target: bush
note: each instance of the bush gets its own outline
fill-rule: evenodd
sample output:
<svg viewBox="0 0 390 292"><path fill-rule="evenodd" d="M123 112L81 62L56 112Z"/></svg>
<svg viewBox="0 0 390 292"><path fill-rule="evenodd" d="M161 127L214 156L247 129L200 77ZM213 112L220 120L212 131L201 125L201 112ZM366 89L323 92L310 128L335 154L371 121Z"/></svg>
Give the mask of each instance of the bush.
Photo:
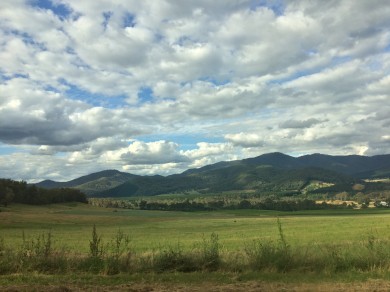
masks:
<svg viewBox="0 0 390 292"><path fill-rule="evenodd" d="M110 275L117 274L121 271L126 271L130 270L131 266L131 260L132 254L131 250L129 246L130 242L129 236L125 234L119 229L115 237L115 240L111 242L107 248L108 252L106 256L106 266L105 273Z"/></svg>
<svg viewBox="0 0 390 292"><path fill-rule="evenodd" d="M97 226L93 225L92 233L92 237L90 241L89 242L89 257L85 259L81 266L88 269L89 271L97 273L103 270L104 268L104 261L103 257L105 254L106 250L103 243L101 236L97 233L96 227Z"/></svg>
<svg viewBox="0 0 390 292"><path fill-rule="evenodd" d="M168 247L159 251L154 257L153 266L156 272L174 271L183 272L192 272L198 270L199 268L196 263L196 258L193 254L189 253L185 253L179 243L176 247Z"/></svg>
<svg viewBox="0 0 390 292"><path fill-rule="evenodd" d="M210 239L203 238L202 247L202 253L201 258L203 267L207 270L211 270L212 271L216 270L220 267L221 261L220 251L221 247L219 241L218 235L215 233L210 234Z"/></svg>
<svg viewBox="0 0 390 292"><path fill-rule="evenodd" d="M275 269L280 272L284 272L292 268L292 251L285 238L280 220L278 217L277 222L278 230L279 234L279 238L278 242L268 241L262 241L258 238L249 244L246 245L244 251L248 258L249 267L255 270L261 270L266 269L273 270Z"/></svg>

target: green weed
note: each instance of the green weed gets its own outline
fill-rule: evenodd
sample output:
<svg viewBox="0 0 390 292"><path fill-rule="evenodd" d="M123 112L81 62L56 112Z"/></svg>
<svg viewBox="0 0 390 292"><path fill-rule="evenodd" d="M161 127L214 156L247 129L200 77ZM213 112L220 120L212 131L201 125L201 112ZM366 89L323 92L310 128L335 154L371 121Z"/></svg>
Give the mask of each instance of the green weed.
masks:
<svg viewBox="0 0 390 292"><path fill-rule="evenodd" d="M154 258L153 265L155 271L160 273L163 272L170 272L174 271L181 272L192 272L200 269L197 264L197 260L195 255L189 252L185 252L179 243L175 246L170 246L166 248L161 248Z"/></svg>

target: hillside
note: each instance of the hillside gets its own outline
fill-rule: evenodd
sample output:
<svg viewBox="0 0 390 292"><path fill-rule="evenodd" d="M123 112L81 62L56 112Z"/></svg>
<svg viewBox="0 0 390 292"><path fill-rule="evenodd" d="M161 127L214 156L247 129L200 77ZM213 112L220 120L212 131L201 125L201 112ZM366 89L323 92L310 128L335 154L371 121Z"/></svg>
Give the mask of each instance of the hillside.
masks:
<svg viewBox="0 0 390 292"><path fill-rule="evenodd" d="M307 186L314 182L343 186L349 186L359 182L363 178L390 177L390 155L382 155L370 157L353 155L349 156L335 156L319 154L307 155L295 158L281 153L269 153L257 157L227 162L221 162L196 169L191 169L179 174L167 176L145 176L135 175L114 170L107 170L91 174L66 182L43 181L36 186L47 188L54 188L69 187L78 189L93 197L150 196L171 193L214 193L234 191L264 194L298 194Z"/></svg>
<svg viewBox="0 0 390 292"><path fill-rule="evenodd" d="M275 167L281 169L299 169L311 167L321 168L348 175L358 178L388 177L390 174L390 154L386 155L379 155L370 157L366 156L353 155L345 156L335 156L320 154L313 154L296 157L292 157L282 153L276 152L262 155L252 158L229 162L221 162L216 164L210 165L194 170L190 170L192 173L212 169L219 169L239 164L248 165L266 165Z"/></svg>
<svg viewBox="0 0 390 292"><path fill-rule="evenodd" d="M136 175L122 172L115 170L107 170L95 173L94 173L66 182L57 182L50 180L46 180L36 184L39 187L50 189L57 188L75 188L80 190L89 195L95 194L99 192L114 188L138 176Z"/></svg>

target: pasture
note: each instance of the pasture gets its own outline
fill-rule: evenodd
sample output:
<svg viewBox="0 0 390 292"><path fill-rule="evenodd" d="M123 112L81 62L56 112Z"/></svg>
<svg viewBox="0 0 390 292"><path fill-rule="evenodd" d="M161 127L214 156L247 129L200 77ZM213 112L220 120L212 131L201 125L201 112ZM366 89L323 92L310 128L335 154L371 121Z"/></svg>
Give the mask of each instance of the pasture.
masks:
<svg viewBox="0 0 390 292"><path fill-rule="evenodd" d="M286 240L293 246L322 245L336 244L340 245L365 241L370 237L374 237L379 240L390 239L390 210L384 209L354 210L329 210L290 212L284 212L253 210L235 210L207 212L182 212L150 211L101 208L83 204L57 204L59 205L39 206L13 205L9 208L2 208L0 215L0 235L4 240L6 245L16 246L21 244L23 233L26 238L35 237L40 234L51 231L54 245L64 247L72 251L83 253L88 252L93 224L104 241L112 240L119 229L130 238L132 248L137 251L146 251L166 246L173 246L179 244L185 248L190 248L204 237L208 237L212 233L218 234L222 249L228 251L240 249L248 242L255 239L277 240L279 236L276 217L280 219Z"/></svg>
<svg viewBox="0 0 390 292"><path fill-rule="evenodd" d="M345 210L329 210L290 212L247 210L231 210L208 212L181 212L147 211L103 208L74 203L43 206L12 205L7 208L0 208L0 266L0 285L23 290L26 284L36 283L36 289L41 290L48 285L60 285L65 282L72 289L94 289L94 285L111 287L115 290L127 290L129 281L141 290L145 288L146 283L153 289L170 291L183 284L214 289L223 285L238 292L240 287L253 287L253 291L260 289L277 290L281 287L314 287L320 285L331 290L341 286L350 287L349 281L364 288L368 280L374 286L390 287L389 277L390 263L390 211L385 209ZM91 258L91 242L94 225L104 244L114 247L119 231L129 237L129 254L113 251ZM28 245L28 251L25 242L34 243L36 247L42 235L50 235L49 253L45 253L46 242L40 241L39 252L33 256L34 245Z"/></svg>

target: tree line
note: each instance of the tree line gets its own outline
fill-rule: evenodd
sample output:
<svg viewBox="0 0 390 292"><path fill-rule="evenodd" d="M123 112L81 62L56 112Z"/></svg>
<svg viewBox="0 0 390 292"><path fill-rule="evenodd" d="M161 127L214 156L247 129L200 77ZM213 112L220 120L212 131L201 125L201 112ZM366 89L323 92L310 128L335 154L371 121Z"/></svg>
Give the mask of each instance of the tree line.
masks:
<svg viewBox="0 0 390 292"><path fill-rule="evenodd" d="M343 204L339 205L329 204L325 202L318 204L314 200L306 199L289 199L291 200L267 198L258 200L246 199L234 199L216 198L200 199L182 199L160 200L152 198L148 199L144 198L139 200L120 200L108 198L90 198L89 203L96 206L114 208L134 209L143 210L178 211L203 211L226 210L250 209L263 210L288 211L316 210L325 209L336 209L353 208L353 205Z"/></svg>
<svg viewBox="0 0 390 292"><path fill-rule="evenodd" d="M34 185L30 185L23 181L16 181L9 179L0 179L0 205L8 206L7 205L13 203L31 204L33 205L48 204L70 202L80 202L87 203L87 198L85 194L79 190L67 188L47 189L40 188Z"/></svg>

